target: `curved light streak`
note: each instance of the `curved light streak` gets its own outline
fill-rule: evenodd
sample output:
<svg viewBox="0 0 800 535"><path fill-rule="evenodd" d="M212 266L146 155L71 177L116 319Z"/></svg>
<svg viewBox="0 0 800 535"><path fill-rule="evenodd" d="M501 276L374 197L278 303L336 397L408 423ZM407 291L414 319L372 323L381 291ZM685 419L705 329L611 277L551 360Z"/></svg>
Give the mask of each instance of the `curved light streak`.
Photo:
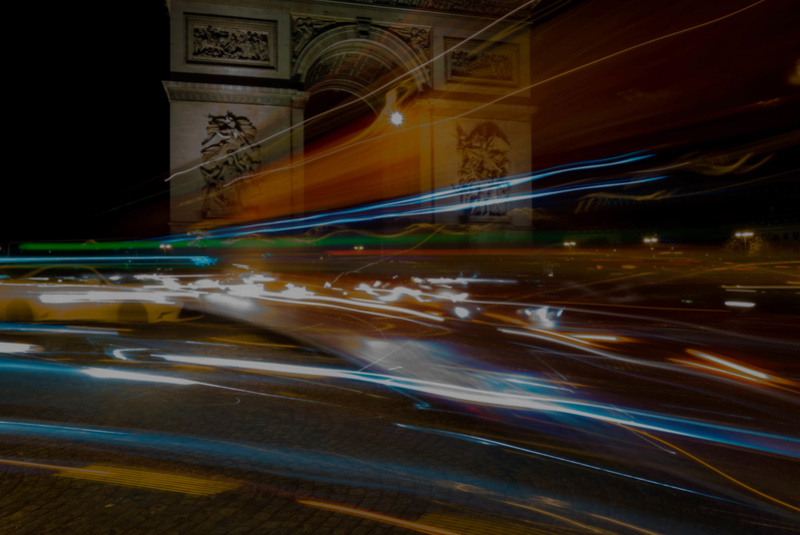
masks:
<svg viewBox="0 0 800 535"><path fill-rule="evenodd" d="M598 421L705 440L710 442L727 444L800 458L800 439L796 438L714 424L643 411L626 409L622 412L615 406L530 392L520 393L501 391L514 376L464 373L465 382L472 383L479 377L485 388L469 387L408 377L397 377L374 373L321 367L225 358L166 354L154 354L153 356L170 362L219 368L240 369L275 373L284 375L352 380L422 393L463 402L481 404L500 408L528 410L571 415Z"/></svg>
<svg viewBox="0 0 800 535"><path fill-rule="evenodd" d="M688 489L616 471L562 457L499 441L485 437L481 437L450 431L419 427L405 424L395 424L401 427L427 433L459 439L489 446L498 446L514 451L561 462L634 480L680 491L734 503L741 503L717 496Z"/></svg>
<svg viewBox="0 0 800 535"><path fill-rule="evenodd" d="M502 198L489 198L478 201L462 202L455 202L438 206L418 208L405 207L405 209L387 212L356 214L379 208L383 203L318 215L318 221L302 221L310 218L254 224L246 227L236 227L207 232L210 237L223 237L230 238L253 233L273 233L307 229L323 225L334 225L403 217L447 213L482 206L515 202L589 190L605 188L624 187L666 179L662 176L606 182L576 186L569 186L512 195ZM427 199L422 196L418 196L404 204L424 204ZM448 192L448 197L457 195Z"/></svg>

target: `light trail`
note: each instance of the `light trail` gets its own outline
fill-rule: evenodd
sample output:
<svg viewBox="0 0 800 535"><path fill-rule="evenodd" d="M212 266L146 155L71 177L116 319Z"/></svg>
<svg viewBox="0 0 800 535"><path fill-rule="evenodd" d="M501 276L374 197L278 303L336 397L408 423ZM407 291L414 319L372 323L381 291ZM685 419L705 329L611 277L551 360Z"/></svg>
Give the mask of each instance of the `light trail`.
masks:
<svg viewBox="0 0 800 535"><path fill-rule="evenodd" d="M34 325L30 325L15 323L0 323L0 331L40 333L53 334L64 334L85 335L89 334L102 335L117 335L122 331L128 331L131 329L114 329L98 327L96 328L89 328L68 326L56 325L46 325L42 324Z"/></svg>
<svg viewBox="0 0 800 535"><path fill-rule="evenodd" d="M800 508L785 502L758 490L742 482L710 464L698 457L686 451L667 441L640 430L636 429L630 429L631 431L648 437L664 444L672 448L700 464L706 467L737 485L745 489L771 501L794 511L800 512Z"/></svg>
<svg viewBox="0 0 800 535"><path fill-rule="evenodd" d="M363 206L311 215L292 219L292 223L302 223L320 220L340 214L352 214L379 210L401 206L421 204L453 197L459 197L466 192L482 192L487 193L495 189L506 187L512 183L517 185L564 173L587 170L598 169L635 162L653 157L653 155L635 152L618 156L556 166L531 174L517 175L503 179L481 181L473 184L455 189L450 188L433 191L410 196L400 199L381 201ZM256 233L265 227L288 224L284 219L276 221L255 223L236 226L237 231L244 233L249 229Z"/></svg>
<svg viewBox="0 0 800 535"><path fill-rule="evenodd" d="M289 303L307 306L336 309L354 312L366 313L377 316L414 321L409 318L405 318L400 314L406 314L421 319L439 322L443 322L444 318L438 315L390 305L386 305L364 300L356 301L352 299L343 299L334 297L318 296L304 296L300 298L293 296L270 295L266 292L262 294L242 296L211 294L207 297L213 301L241 311L253 310L246 299L254 299L282 303Z"/></svg>
<svg viewBox="0 0 800 535"><path fill-rule="evenodd" d="M386 524L397 526L430 535L460 535L459 533L448 530L427 525L373 512L335 504L303 499L298 499L298 503L317 508L329 510L376 521Z"/></svg>
<svg viewBox="0 0 800 535"><path fill-rule="evenodd" d="M154 262L160 264L178 262L188 262L196 266L210 266L215 264L216 260L207 256L130 256L124 255L116 256L111 255L107 256L72 256L16 257L6 257L0 258L0 265L5 264L48 264L69 263L79 265L117 263L122 262L134 264L142 262Z"/></svg>
<svg viewBox="0 0 800 535"><path fill-rule="evenodd" d="M750 376L765 380L771 380L770 376L762 372L760 372L736 363L702 351L689 349L687 352L693 355L725 366L746 374Z"/></svg>
<svg viewBox="0 0 800 535"><path fill-rule="evenodd" d="M481 383L482 388L432 381L409 377L397 377L376 373L291 364L200 356L165 354L155 354L151 356L170 362L183 364L274 373L281 375L351 380L380 385L390 388L428 394L461 402L490 406L505 409L538 411L545 413L569 415L612 424L619 424L642 429L693 438L800 458L800 439L796 438L675 417L651 412L628 409L620 417L620 408L611 405L532 392L517 393L525 383L526 376L467 372L462 372L463 384ZM514 379L524 379L514 383L513 392L503 391L511 386L507 383ZM526 386L537 386L532 382Z"/></svg>
<svg viewBox="0 0 800 535"><path fill-rule="evenodd" d="M560 462L629 479L684 492L739 504L741 503L721 497L640 477L574 460L526 448L502 441L450 431L421 427L405 424L395 424L401 427L431 434L449 437L489 446L499 446L517 452Z"/></svg>
<svg viewBox="0 0 800 535"><path fill-rule="evenodd" d="M209 231L208 235L215 238L226 237L232 238L254 233L274 233L308 229L323 225L335 225L404 217L454 212L479 206L488 206L546 197L595 189L604 188L623 187L651 182L667 178L667 175L648 178L605 182L580 186L570 186L514 195L503 198L492 198L476 201L453 203L436 207L429 207L390 212L372 213L359 216L349 215L367 211L363 207L333 212L322 216L331 219L323 219L319 221L303 223L292 220L251 225L244 231L239 227L228 228L216 231ZM370 204L370 210L377 209ZM415 200L422 204L422 200Z"/></svg>
<svg viewBox="0 0 800 535"><path fill-rule="evenodd" d="M288 395L270 394L258 391L237 388L180 378L162 374L146 373L127 371L108 368L85 368L78 371L84 374L97 379L108 379L132 381L159 384L167 384L181 386L199 386L232 391L266 397L292 400L318 404L323 404L325 403Z"/></svg>
<svg viewBox="0 0 800 535"><path fill-rule="evenodd" d="M17 343L3 342L0 341L0 353L26 353L42 351L43 349L42 347L30 344Z"/></svg>

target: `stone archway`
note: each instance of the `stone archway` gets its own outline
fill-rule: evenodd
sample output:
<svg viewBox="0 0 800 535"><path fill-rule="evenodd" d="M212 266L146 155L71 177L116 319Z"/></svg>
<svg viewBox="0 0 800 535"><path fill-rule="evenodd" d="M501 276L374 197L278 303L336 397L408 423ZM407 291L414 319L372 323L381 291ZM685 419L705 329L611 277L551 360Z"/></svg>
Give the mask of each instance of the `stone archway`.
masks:
<svg viewBox="0 0 800 535"><path fill-rule="evenodd" d="M367 21L347 22L299 17L295 20L295 59L293 80L301 86L308 96L304 112L304 142L306 161L304 166L305 188L304 197L307 209L341 206L378 199L387 194L386 184L394 180L379 163L382 159L378 154L386 150L385 145L371 145L361 158L349 158L345 161L319 156L336 151L336 147L353 140L362 143L381 128L379 116L386 103L386 94L400 83L419 93L431 86L425 65L427 58L427 30L415 33L422 46L416 49L401 37L397 29L373 25Z"/></svg>
<svg viewBox="0 0 800 535"><path fill-rule="evenodd" d="M367 108L377 115L385 105L385 93L403 81L417 92L422 92L431 87L428 63L430 53L429 30L422 28L376 25L365 19L359 20L355 23L307 16L298 16L293 19L293 50L294 66L291 77L310 95L305 118L311 119L335 108L336 117L321 121L317 127L311 124L306 126L310 131L306 139L314 139L320 136L319 130L328 131L338 122L362 122Z"/></svg>
<svg viewBox="0 0 800 535"><path fill-rule="evenodd" d="M414 81L417 91L423 91L431 86L430 68L427 64L430 59L431 47L429 29L422 27L390 26L374 24L366 18L355 23L321 18L298 16L293 19L293 63L292 78L298 82L309 92L319 88L332 86L363 97L395 78L406 77ZM336 79L329 78L330 73L338 73Z"/></svg>

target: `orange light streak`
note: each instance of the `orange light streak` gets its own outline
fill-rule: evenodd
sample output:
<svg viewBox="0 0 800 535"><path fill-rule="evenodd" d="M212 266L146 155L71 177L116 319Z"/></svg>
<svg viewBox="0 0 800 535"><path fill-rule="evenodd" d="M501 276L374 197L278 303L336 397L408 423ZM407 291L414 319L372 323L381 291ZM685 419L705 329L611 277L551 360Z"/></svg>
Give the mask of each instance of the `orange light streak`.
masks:
<svg viewBox="0 0 800 535"><path fill-rule="evenodd" d="M401 519L381 514L363 510L329 503L307 500L298 500L299 503L313 507L351 515L413 530L422 533L433 535L462 535L456 532Z"/></svg>

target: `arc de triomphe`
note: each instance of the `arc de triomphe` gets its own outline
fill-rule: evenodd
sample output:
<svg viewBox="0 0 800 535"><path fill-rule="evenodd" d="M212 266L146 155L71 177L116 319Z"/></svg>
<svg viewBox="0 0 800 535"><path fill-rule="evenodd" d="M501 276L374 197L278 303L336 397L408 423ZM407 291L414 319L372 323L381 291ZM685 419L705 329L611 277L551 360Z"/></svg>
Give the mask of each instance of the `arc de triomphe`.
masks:
<svg viewBox="0 0 800 535"><path fill-rule="evenodd" d="M171 176L170 183L170 222L172 232L288 216L465 186L477 180L495 180L530 170L531 118L534 112L526 87L530 84L530 25L520 22L543 8L539 3L515 0L459 1L435 0L353 0L349 1L211 0L170 2L171 35L170 80L164 82L170 103ZM510 208L503 203L481 204L479 194L464 194L469 209L428 216L430 221L447 223L496 221L510 225ZM498 187L490 195L508 196L512 191Z"/></svg>

